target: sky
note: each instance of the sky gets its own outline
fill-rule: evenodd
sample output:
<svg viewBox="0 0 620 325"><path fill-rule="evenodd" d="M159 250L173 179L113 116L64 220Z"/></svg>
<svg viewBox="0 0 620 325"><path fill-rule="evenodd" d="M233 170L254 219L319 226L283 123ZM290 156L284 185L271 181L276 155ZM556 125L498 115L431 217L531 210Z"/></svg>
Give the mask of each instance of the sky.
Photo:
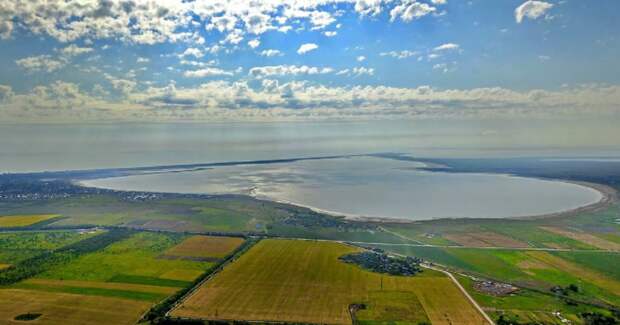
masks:
<svg viewBox="0 0 620 325"><path fill-rule="evenodd" d="M283 121L405 119L497 119L580 120L618 121L620 116L620 19L620 2L613 0L582 1L458 0L222 0L168 1L134 0L117 1L18 0L0 1L0 123L135 121Z"/></svg>

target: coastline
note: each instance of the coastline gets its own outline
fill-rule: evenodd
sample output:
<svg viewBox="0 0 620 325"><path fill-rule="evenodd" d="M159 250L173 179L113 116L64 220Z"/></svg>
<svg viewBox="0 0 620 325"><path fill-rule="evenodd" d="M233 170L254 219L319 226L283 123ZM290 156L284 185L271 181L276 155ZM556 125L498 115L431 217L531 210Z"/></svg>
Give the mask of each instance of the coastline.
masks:
<svg viewBox="0 0 620 325"><path fill-rule="evenodd" d="M600 193L602 198L599 201L586 205L558 212L538 215L515 217L511 217L511 219L533 220L534 219L544 219L571 216L582 213L594 212L599 211L609 206L614 203L618 202L619 198L619 194L617 190L609 186L603 184L581 181L575 181L560 179L549 179L539 178L541 179L561 182L578 185L592 189Z"/></svg>
<svg viewBox="0 0 620 325"><path fill-rule="evenodd" d="M315 212L324 214L350 221L385 224L409 224L442 220L479 220L483 219L487 220L496 219L526 220L545 219L571 216L582 213L595 212L603 209L618 201L620 198L618 191L611 187L606 185L596 183L581 181L574 181L562 179L549 179L543 178L529 177L542 180L567 183L589 188L598 192L602 196L598 201L585 205L561 211L551 213L525 216L510 216L498 218L470 218L466 217L458 218L436 218L415 220L404 218L376 217L371 217L360 215L343 213L321 209L320 208L280 199L276 199L266 196L250 192L249 196L261 200L265 200L309 209ZM511 177L525 177L516 175L505 175Z"/></svg>
<svg viewBox="0 0 620 325"><path fill-rule="evenodd" d="M500 176L507 177L535 179L548 182L557 182L575 185L595 191L601 196L597 201L559 211L547 213L531 215L523 215L495 217L442 217L415 219L404 217L367 216L360 214L345 213L323 209L314 206L306 205L295 202L269 196L261 193L259 188L253 187L241 193L229 193L227 194L246 195L256 199L291 205L307 209L334 217L356 222L362 222L388 224L408 224L422 222L429 222L441 220L476 220L485 219L489 220L494 219L519 219L523 220L562 217L583 213L591 212L600 210L618 201L619 197L617 190L609 186L601 184L582 181L575 181L563 179L525 176L512 174L488 173ZM77 181L77 185L88 187L98 187L88 183L90 179ZM153 173L171 173L189 171L187 170L167 170ZM415 161L422 164L424 168L430 168L432 163L421 161ZM228 193L210 193L213 195L225 195ZM435 173L439 171L425 171L429 173ZM414 169L420 169L420 167L415 167Z"/></svg>

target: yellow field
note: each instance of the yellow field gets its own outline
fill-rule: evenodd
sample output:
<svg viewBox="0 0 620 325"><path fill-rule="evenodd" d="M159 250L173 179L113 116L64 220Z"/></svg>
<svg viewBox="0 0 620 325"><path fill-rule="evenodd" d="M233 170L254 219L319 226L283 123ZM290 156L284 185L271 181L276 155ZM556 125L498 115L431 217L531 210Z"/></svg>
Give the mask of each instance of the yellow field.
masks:
<svg viewBox="0 0 620 325"><path fill-rule="evenodd" d="M528 244L497 233L489 232L471 232L469 233L452 233L444 234L444 237L449 240L464 246L479 247L512 247L521 248L528 247Z"/></svg>
<svg viewBox="0 0 620 325"><path fill-rule="evenodd" d="M10 264L4 264L0 263L0 270L2 270L11 266Z"/></svg>
<svg viewBox="0 0 620 325"><path fill-rule="evenodd" d="M60 215L52 214L47 214L43 215L20 215L4 216L0 216L0 228L5 228L24 227L28 226L47 220L58 217Z"/></svg>
<svg viewBox="0 0 620 325"><path fill-rule="evenodd" d="M163 279L177 280L186 281L192 281L200 276L205 271L201 270L178 269L173 269L158 276Z"/></svg>
<svg viewBox="0 0 620 325"><path fill-rule="evenodd" d="M554 268L559 269L576 276L584 280L607 290L617 295L620 295L620 283L609 277L603 274L580 266L553 255L546 252L528 252L527 254L533 257L543 265L547 265L550 268Z"/></svg>
<svg viewBox="0 0 620 325"><path fill-rule="evenodd" d="M244 242L244 238L232 237L227 237L205 236L197 235L188 238L179 244L166 251L164 255L176 257L203 258L223 258L237 248Z"/></svg>
<svg viewBox="0 0 620 325"><path fill-rule="evenodd" d="M541 229L563 236L579 241L598 248L603 249L616 251L620 251L620 244L603 239L587 233L581 232L575 232L555 227L540 227Z"/></svg>
<svg viewBox="0 0 620 325"><path fill-rule="evenodd" d="M386 310L391 309L405 311L406 315L395 313L390 320L379 310L367 310L359 313L366 320L371 320L374 314L381 321L407 321L411 317L418 319L429 317L433 324L485 324L482 317L449 279L440 273L430 270L417 277L400 277L383 275L363 270L356 266L338 261L339 256L359 250L339 243L271 239L262 241L202 286L179 307L172 312L173 316L208 319L276 321L340 324L352 324L348 308L352 303L364 303L370 307L377 306ZM403 297L422 308L407 310L402 301Z"/></svg>
<svg viewBox="0 0 620 325"><path fill-rule="evenodd" d="M172 294L179 290L178 288L136 284L88 281L72 280L35 279L27 279L21 283L28 284L42 285L50 287L61 287L65 286L83 288L95 288L132 291L137 292L145 292L167 294Z"/></svg>
<svg viewBox="0 0 620 325"><path fill-rule="evenodd" d="M0 324L21 324L28 323L57 325L91 324L135 324L140 317L150 306L149 302L138 301L116 298L70 294L18 289L0 289ZM26 322L13 320L15 317L27 313L41 313L42 315L35 321Z"/></svg>

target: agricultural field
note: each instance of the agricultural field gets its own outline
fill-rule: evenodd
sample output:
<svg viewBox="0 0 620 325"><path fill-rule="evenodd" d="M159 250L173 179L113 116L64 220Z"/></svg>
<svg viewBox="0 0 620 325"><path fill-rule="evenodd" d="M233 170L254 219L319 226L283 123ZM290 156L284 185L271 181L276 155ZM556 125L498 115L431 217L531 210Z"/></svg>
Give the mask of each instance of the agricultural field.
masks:
<svg viewBox="0 0 620 325"><path fill-rule="evenodd" d="M7 285L0 287L0 323L21 323L15 317L31 317L40 313L36 323L55 324L134 324L152 305L160 302L188 286L199 276L211 267L211 263L196 261L160 259L163 253L191 237L180 234L110 230L91 233L82 233L75 231L32 232L0 234L0 244L23 250L31 249L37 252L29 258L17 262L21 268L11 271L10 276L0 273L7 279L14 279L19 281L9 281ZM29 273L25 279L12 274L22 270ZM82 247L81 253L66 247ZM83 246L96 248L90 250Z"/></svg>
<svg viewBox="0 0 620 325"><path fill-rule="evenodd" d="M182 260L173 260L158 258L162 253L183 241L185 236L178 234L168 234L145 232L139 232L126 239L115 243L102 250L81 256L67 264L57 266L39 275L37 278L65 280L75 280L113 282L180 287L188 285L197 277L208 269L212 264L207 262L202 262Z"/></svg>
<svg viewBox="0 0 620 325"><path fill-rule="evenodd" d="M17 316L28 314L39 316L31 323L58 325L97 324L135 324L145 310L150 306L150 302L126 299L66 293L62 293L19 289L4 289L0 290L0 324L22 324L31 322L15 320Z"/></svg>
<svg viewBox="0 0 620 325"><path fill-rule="evenodd" d="M233 199L221 198L206 199L180 198L168 198L150 201L129 201L113 195L94 195L83 197L74 197L43 202L35 201L31 202L0 202L0 211L12 214L34 214L54 212L63 215L62 219L52 224L58 227L82 225L120 225L143 229L183 231L211 231L220 232L265 231L266 225L286 216L287 212L280 210L277 204L260 202L252 199L238 198Z"/></svg>
<svg viewBox="0 0 620 325"><path fill-rule="evenodd" d="M200 287L172 312L172 316L206 319L275 321L341 324L350 324L352 320L349 311L350 304L364 304L368 308L355 312L360 323L421 323L430 321L434 324L485 324L484 320L449 278L436 271L427 270L415 277L390 276L366 271L357 266L344 263L337 257L357 251L361 249L333 242L267 239L259 242L242 256Z"/></svg>
<svg viewBox="0 0 620 325"><path fill-rule="evenodd" d="M0 228L16 228L32 226L39 223L50 220L55 219L61 216L54 214L41 214L39 215L14 215L0 216Z"/></svg>
<svg viewBox="0 0 620 325"><path fill-rule="evenodd" d="M457 276L458 280L469 293L493 319L498 319L500 315L516 320L526 324L529 322L536 323L562 325L562 320L553 313L560 312L561 317L569 320L574 324L582 324L583 320L578 316L584 312L596 312L605 315L611 314L608 310L588 305L574 305L568 304L554 296L526 289L521 289L515 293L504 296L497 296L484 293L478 291L473 288L474 280L465 276Z"/></svg>
<svg viewBox="0 0 620 325"><path fill-rule="evenodd" d="M245 239L238 237L204 236L196 235L186 239L177 245L165 251L163 257L170 259L204 260L205 261L222 259L228 255L241 245Z"/></svg>
<svg viewBox="0 0 620 325"><path fill-rule="evenodd" d="M580 251L576 252L564 251L560 252L489 249L421 247L400 247L381 245L380 248L407 255L417 256L481 278L502 281L514 284L520 287L535 290L525 294L519 294L515 297L508 298L478 301L482 303L486 301L489 308L517 310L526 306L525 310L540 310L540 304L544 301L547 306L554 306L544 310L541 315L547 315L555 309L560 310L566 309L564 301L554 296L550 289L555 286L566 287L574 283L578 288L578 292L569 292L568 298L579 301L603 303L616 306L620 305L620 256L616 253ZM577 318L577 308L565 310L570 317Z"/></svg>
<svg viewBox="0 0 620 325"><path fill-rule="evenodd" d="M60 231L50 231L48 232L31 232L9 233L0 233L0 264L14 264L37 255L80 241L93 236L98 232Z"/></svg>

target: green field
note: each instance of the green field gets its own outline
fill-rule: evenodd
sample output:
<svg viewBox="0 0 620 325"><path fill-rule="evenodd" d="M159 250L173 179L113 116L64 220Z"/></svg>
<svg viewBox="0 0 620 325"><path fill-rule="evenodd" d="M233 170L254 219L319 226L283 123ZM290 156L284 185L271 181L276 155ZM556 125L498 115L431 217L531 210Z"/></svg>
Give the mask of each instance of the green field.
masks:
<svg viewBox="0 0 620 325"><path fill-rule="evenodd" d="M128 325L135 324L139 319L141 314L148 308L151 303L144 301L102 296L92 296L79 294L54 292L35 290L13 289L0 288L0 324L22 324L26 323L60 325L103 324L111 324ZM29 313L42 314L37 320L30 322L16 321L15 317Z"/></svg>
<svg viewBox="0 0 620 325"><path fill-rule="evenodd" d="M51 232L31 232L9 233L0 233L0 263L9 264L14 264L42 253L47 252L79 241L91 237L97 233L81 233L77 231L55 231Z"/></svg>
<svg viewBox="0 0 620 325"><path fill-rule="evenodd" d="M0 301L5 305L0 308L0 323L11 323L16 316L26 313L42 313L41 322L53 324L73 324L91 323L96 324L133 324L150 307L190 285L192 281L210 268L212 263L194 261L161 259L162 253L182 242L187 236L172 233L132 232L111 230L89 233L52 231L36 233L32 232L0 234L0 242L3 247L13 247L15 252L32 251L31 257L16 261L22 267L15 270L29 272L30 265L36 265L36 271L41 270L32 277L0 288ZM67 248L75 245L84 249L97 243L101 234L116 240L82 254ZM124 305L120 309L116 305Z"/></svg>
<svg viewBox="0 0 620 325"><path fill-rule="evenodd" d="M230 254L244 242L244 239L239 237L225 237L207 236L196 235L187 238L177 245L165 251L164 256L175 259L203 259L207 260L212 259L217 260L225 257Z"/></svg>
<svg viewBox="0 0 620 325"><path fill-rule="evenodd" d="M0 216L0 228L17 228L31 226L48 220L55 219L60 216L56 214L42 214L40 215L16 215Z"/></svg>
<svg viewBox="0 0 620 325"><path fill-rule="evenodd" d="M348 308L350 304L365 304L368 308L358 313L359 319L365 323L412 323L423 322L429 319L435 324L484 324L482 317L449 279L440 273L428 270L415 277L388 276L366 271L356 266L338 261L339 256L357 251L360 249L336 243L292 240L276 240L270 239L261 241L237 260L204 284L177 309L172 312L174 316L196 318L250 320L350 324L351 318Z"/></svg>
<svg viewBox="0 0 620 325"><path fill-rule="evenodd" d="M483 278L504 281L535 290L515 297L497 298L488 297L478 301L489 307L511 310L541 310L540 304L550 307L543 309L545 316L554 310L563 310L574 319L578 319L577 314L587 308L567 308L564 301L553 296L549 288L555 286L565 287L575 283L579 288L579 292L569 294L569 298L587 302L600 302L616 306L620 305L620 278L617 270L620 262L620 255L616 253L592 252L555 252L500 250L456 248L416 247L398 247L385 245L379 247L406 255L417 256ZM484 296L477 294L476 299Z"/></svg>
<svg viewBox="0 0 620 325"><path fill-rule="evenodd" d="M39 278L54 279L120 282L143 284L159 284L167 286L183 286L188 284L212 265L206 262L199 262L183 260L170 260L157 258L165 251L184 240L184 236L176 234L166 234L141 232L135 234L129 238L111 245L100 251L84 255L68 264L57 266L38 276Z"/></svg>

